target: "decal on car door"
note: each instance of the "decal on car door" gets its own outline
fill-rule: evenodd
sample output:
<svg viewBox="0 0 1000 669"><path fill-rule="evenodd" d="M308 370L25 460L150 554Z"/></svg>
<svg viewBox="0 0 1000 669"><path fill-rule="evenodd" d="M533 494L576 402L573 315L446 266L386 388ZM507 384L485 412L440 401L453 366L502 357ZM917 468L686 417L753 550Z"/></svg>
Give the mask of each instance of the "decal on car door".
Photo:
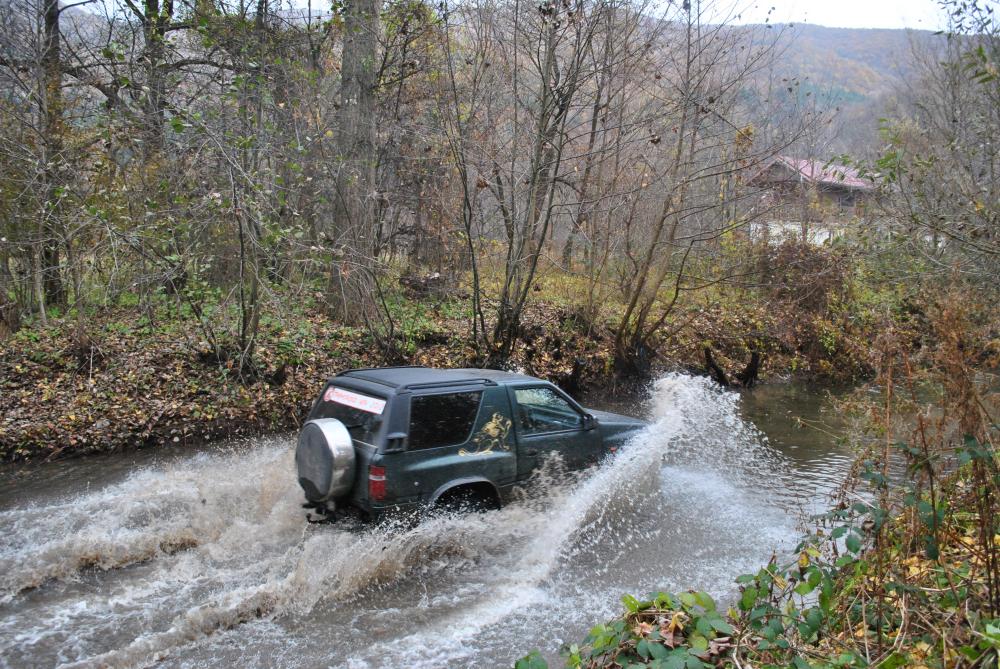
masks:
<svg viewBox="0 0 1000 669"><path fill-rule="evenodd" d="M491 418L477 431L469 443L470 449L462 448L458 451L458 455L462 456L483 455L492 453L496 450L509 451L508 436L511 426L511 420L499 412L495 412Z"/></svg>

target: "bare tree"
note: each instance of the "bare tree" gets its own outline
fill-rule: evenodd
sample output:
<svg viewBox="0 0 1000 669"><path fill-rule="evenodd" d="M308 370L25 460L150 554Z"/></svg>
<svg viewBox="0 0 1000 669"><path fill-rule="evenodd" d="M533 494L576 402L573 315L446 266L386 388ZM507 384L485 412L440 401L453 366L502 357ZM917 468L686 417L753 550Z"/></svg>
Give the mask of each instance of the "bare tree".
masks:
<svg viewBox="0 0 1000 669"><path fill-rule="evenodd" d="M1000 261L1000 144L1000 24L996 18L994 1L947 4L952 23L943 52L932 45L915 45L914 59L919 63L919 79L910 86L899 120L887 127L889 147L874 169L883 176L889 199L888 220L893 222L893 230L938 271L951 272L957 267L966 277L993 284Z"/></svg>
<svg viewBox="0 0 1000 669"><path fill-rule="evenodd" d="M630 229L625 253L628 260L619 279L627 303L615 327L616 359L620 370L629 374L646 374L652 362L652 341L673 315L682 292L699 290L747 271L739 266L708 273L704 264L699 271L694 268L701 252L713 253L716 240L745 226L754 214L750 207L736 205L748 199L748 189L740 187L741 180L757 164L773 155L786 141L767 144L755 140L755 132L738 100L743 88L751 85L755 75L767 68L774 53L774 42L753 43L746 32L730 29L725 23L703 24L708 4L688 3L666 34L675 39L665 43L656 53L658 78L649 87L649 95L660 104L654 119L657 151L651 152L650 169L637 207L642 213L636 226Z"/></svg>
<svg viewBox="0 0 1000 669"><path fill-rule="evenodd" d="M609 66L617 51L607 44L616 29L634 33L639 17L624 4L601 2L548 2L541 5L485 3L462 7L451 46L450 70L453 90L449 108L451 147L463 183L463 213L476 286L474 331L481 337L486 365L504 366L519 338L521 319L547 246L560 219L577 216L571 235L579 235L595 165L599 109L611 91ZM495 306L487 316L481 293L490 294ZM584 166L583 186L578 175L581 161ZM597 42L605 40L603 57Z"/></svg>

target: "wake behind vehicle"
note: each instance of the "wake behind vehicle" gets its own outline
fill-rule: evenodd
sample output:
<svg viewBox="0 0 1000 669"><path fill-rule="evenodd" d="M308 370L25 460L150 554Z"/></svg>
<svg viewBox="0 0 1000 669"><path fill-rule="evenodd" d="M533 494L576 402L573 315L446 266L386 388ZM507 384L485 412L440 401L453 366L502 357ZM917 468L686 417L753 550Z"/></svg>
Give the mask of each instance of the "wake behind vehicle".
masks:
<svg viewBox="0 0 1000 669"><path fill-rule="evenodd" d="M585 409L551 383L526 375L483 369L435 369L423 367L389 367L351 370L329 379L300 432L296 452L298 479L310 507L321 519L339 508L354 507L372 519L389 511L463 507L499 508L518 484L525 482L546 458L557 452L568 469L578 469L597 463L605 454L613 451L647 424L638 419Z"/></svg>

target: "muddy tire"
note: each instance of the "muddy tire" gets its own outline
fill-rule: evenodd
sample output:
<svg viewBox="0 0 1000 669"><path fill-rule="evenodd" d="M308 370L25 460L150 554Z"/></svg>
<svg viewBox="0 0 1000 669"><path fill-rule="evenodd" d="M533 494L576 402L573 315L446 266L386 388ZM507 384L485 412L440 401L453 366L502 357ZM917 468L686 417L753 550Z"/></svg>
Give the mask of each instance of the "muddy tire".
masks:
<svg viewBox="0 0 1000 669"><path fill-rule="evenodd" d="M355 453L351 438L346 428L339 420L327 418L309 421L303 427L299 435L295 457L299 483L308 501L317 503L334 500L347 496L352 489L356 475Z"/></svg>

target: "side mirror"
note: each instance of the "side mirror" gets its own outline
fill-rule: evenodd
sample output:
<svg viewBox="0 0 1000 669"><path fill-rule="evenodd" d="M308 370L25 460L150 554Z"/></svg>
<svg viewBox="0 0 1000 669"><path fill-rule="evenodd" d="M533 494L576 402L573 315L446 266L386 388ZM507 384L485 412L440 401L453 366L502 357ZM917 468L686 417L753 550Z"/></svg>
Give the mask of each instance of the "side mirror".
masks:
<svg viewBox="0 0 1000 669"><path fill-rule="evenodd" d="M599 423L595 416L588 413L583 415L583 430L591 430L597 427Z"/></svg>

